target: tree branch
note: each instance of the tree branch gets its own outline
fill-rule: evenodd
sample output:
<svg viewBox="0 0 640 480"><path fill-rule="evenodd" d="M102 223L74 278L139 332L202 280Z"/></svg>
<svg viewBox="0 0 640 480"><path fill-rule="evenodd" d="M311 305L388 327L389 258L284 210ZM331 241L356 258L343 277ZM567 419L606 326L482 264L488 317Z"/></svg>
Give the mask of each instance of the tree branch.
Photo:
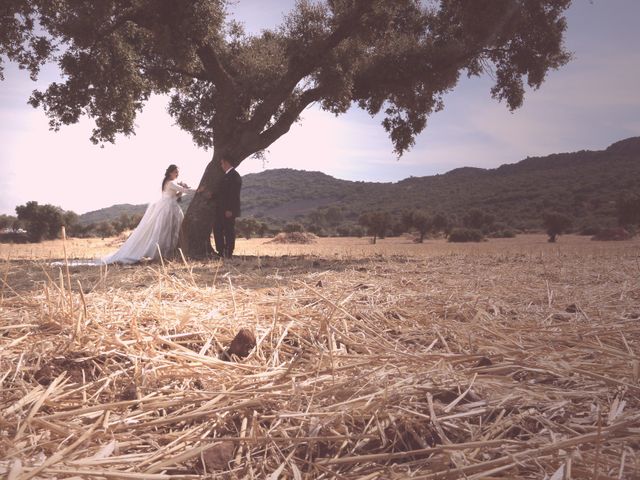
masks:
<svg viewBox="0 0 640 480"><path fill-rule="evenodd" d="M327 91L324 87L316 87L302 93L296 102L295 102L281 114L277 121L269 128L261 133L258 138L258 147L255 151L263 150L283 135L287 133L292 125L307 106L314 102L320 100Z"/></svg>
<svg viewBox="0 0 640 480"><path fill-rule="evenodd" d="M167 66L163 66L153 65L151 66L141 66L140 68L144 69L147 73L158 73L165 72L178 74L184 76L195 79L205 81L212 81L205 71L193 72L183 69Z"/></svg>
<svg viewBox="0 0 640 480"><path fill-rule="evenodd" d="M235 89L235 83L231 75L227 72L215 51L211 45L206 44L199 47L196 52L209 76L208 80L213 81L223 96L232 94Z"/></svg>
<svg viewBox="0 0 640 480"><path fill-rule="evenodd" d="M300 80L301 80L319 66L326 57L344 40L348 38L358 31L359 21L365 13L371 10L373 1L367 0L358 0L356 8L340 22L333 32L323 40L311 51L305 55L304 60L290 67L277 86L273 89L273 93L265 99L255 110L249 123L249 128L259 132L275 113L282 102L286 100Z"/></svg>

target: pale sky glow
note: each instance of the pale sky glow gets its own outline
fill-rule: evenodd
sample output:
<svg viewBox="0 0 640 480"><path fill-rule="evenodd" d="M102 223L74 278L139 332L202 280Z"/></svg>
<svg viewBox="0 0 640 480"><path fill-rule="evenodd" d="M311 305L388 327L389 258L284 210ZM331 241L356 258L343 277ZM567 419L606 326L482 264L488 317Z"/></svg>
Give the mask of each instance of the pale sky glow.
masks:
<svg viewBox="0 0 640 480"><path fill-rule="evenodd" d="M636 24L640 16L640 0L575 0L568 13L567 46L576 58L561 70L550 74L540 90L529 93L522 108L513 112L490 98L491 79L463 79L458 87L445 98L445 110L430 117L427 129L418 137L414 148L398 160L392 152L392 146L380 124L380 118L374 119L354 107L347 115L337 117L313 107L303 112L303 121L269 148L265 161L246 159L238 170L243 174L274 168L290 168L321 171L341 179L375 181L397 181L410 176L434 175L464 166L494 168L505 163L515 163L526 157L586 149L599 150L618 140L640 134L640 95L637 85L640 74L640 35ZM24 72L7 63L4 82L0 83L0 213L15 214L15 206L34 200L82 213L120 203L144 203L157 199L164 170L171 162L180 166L180 179L195 187L213 153L195 147L189 135L179 129L165 111L166 99L154 96L137 120L136 135L130 138L120 137L115 144L101 148L90 143L92 123L85 118L77 125L63 127L58 133L50 132L44 113L29 106L26 102L32 90L47 83L34 84ZM294 0L240 0L233 8L236 17L245 22L248 32L276 24ZM54 78L49 68L42 76L43 80Z"/></svg>

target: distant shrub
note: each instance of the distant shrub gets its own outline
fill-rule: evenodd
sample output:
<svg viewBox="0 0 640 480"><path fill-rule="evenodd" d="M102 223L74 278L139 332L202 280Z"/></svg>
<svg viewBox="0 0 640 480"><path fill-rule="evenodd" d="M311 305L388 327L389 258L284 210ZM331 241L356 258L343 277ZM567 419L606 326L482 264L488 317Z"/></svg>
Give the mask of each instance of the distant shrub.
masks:
<svg viewBox="0 0 640 480"><path fill-rule="evenodd" d="M591 240L602 241L619 241L628 240L632 238L632 234L622 227L617 228L603 229L591 238Z"/></svg>
<svg viewBox="0 0 640 480"><path fill-rule="evenodd" d="M567 232L570 228L572 224L572 218L563 213L555 211L545 211L543 214L543 224L548 236L548 242L554 243L559 235Z"/></svg>
<svg viewBox="0 0 640 480"><path fill-rule="evenodd" d="M290 244L308 244L315 243L318 237L312 233L302 232L281 232L272 239L265 243Z"/></svg>
<svg viewBox="0 0 640 480"><path fill-rule="evenodd" d="M12 243L19 244L28 243L30 239L29 238L26 232L2 232L0 235L0 243Z"/></svg>
<svg viewBox="0 0 640 480"><path fill-rule="evenodd" d="M448 239L449 242L480 242L484 240L484 236L482 232L478 229L466 228L455 228L450 232Z"/></svg>

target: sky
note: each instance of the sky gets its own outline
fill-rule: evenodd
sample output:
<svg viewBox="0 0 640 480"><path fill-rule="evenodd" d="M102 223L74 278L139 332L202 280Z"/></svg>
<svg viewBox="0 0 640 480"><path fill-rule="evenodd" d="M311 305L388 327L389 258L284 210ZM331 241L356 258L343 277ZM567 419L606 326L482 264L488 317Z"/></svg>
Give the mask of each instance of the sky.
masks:
<svg viewBox="0 0 640 480"><path fill-rule="evenodd" d="M304 111L301 121L267 150L265 160L247 158L237 169L243 175L280 167L319 171L340 179L385 182L395 182L408 177L441 174L462 166L493 168L529 157L582 150L601 150L618 140L640 135L640 29L636 28L640 13L640 0L575 0L567 13L566 47L575 57L566 67L550 73L539 91L529 91L521 108L513 112L490 96L491 78L463 78L457 87L444 98L445 109L430 116L426 130L418 136L414 148L398 159L379 119L354 108L338 118L313 106ZM93 124L87 119L52 133L44 112L26 104L33 89L46 87L48 80L55 78L55 67L45 67L37 84L12 64L6 64L4 82L0 82L0 214L15 215L15 207L32 200L55 205L80 214L122 203L140 204L156 200L165 168L173 162L180 167L180 179L195 187L213 153L194 146L189 134L179 129L166 111L167 99L156 95L137 118L136 136L118 138L114 145L96 146L89 141ZM249 33L277 25L294 0L237 0L231 11L235 18L243 22Z"/></svg>

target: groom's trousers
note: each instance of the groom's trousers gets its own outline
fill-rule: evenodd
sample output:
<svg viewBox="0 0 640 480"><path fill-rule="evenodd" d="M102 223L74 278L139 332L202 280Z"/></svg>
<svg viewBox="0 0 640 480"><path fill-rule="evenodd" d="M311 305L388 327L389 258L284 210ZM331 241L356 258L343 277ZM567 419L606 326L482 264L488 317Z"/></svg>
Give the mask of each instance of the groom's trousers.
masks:
<svg viewBox="0 0 640 480"><path fill-rule="evenodd" d="M221 214L217 214L214 222L213 231L216 250L219 256L226 258L231 258L235 247L235 240L236 236L235 231L235 217L228 218Z"/></svg>

